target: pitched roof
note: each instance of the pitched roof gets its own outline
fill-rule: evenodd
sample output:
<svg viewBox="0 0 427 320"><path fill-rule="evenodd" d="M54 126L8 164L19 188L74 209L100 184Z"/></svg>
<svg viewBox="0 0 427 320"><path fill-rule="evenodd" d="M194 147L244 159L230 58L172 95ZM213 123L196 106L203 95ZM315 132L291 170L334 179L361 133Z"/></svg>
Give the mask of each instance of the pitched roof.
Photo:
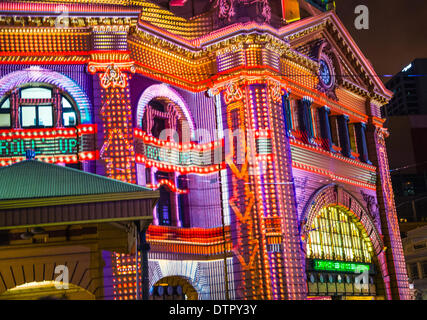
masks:
<svg viewBox="0 0 427 320"><path fill-rule="evenodd" d="M339 35L343 40L346 46L351 53L354 60L360 64L363 71L373 84L375 88L376 93L387 99L391 99L392 95L391 91L387 89L375 71L371 63L358 46L342 22L334 11L327 11L327 12L311 17L299 20L298 22L292 23L281 28L279 32L286 40L291 36L293 36L298 33L305 34L309 29L326 21L330 21L339 34Z"/></svg>
<svg viewBox="0 0 427 320"><path fill-rule="evenodd" d="M140 192L153 193L152 198L158 198L152 190L136 185L119 181L79 170L34 160L27 160L0 168L0 201L11 200L75 196Z"/></svg>

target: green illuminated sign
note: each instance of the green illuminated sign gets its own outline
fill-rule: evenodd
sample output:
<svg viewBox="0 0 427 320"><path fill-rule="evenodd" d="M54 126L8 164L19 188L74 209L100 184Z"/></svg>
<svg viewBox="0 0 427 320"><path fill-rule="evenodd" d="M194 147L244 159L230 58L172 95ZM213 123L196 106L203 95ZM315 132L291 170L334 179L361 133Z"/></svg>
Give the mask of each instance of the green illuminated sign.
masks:
<svg viewBox="0 0 427 320"><path fill-rule="evenodd" d="M351 262L336 261L318 260L314 260L314 269L320 271L329 271L344 272L359 273L363 273L364 271L368 271L369 273L370 267L368 264L357 263Z"/></svg>
<svg viewBox="0 0 427 320"><path fill-rule="evenodd" d="M146 145L146 154L147 158L157 161L161 162L165 162L172 163L178 165L186 165L190 164L190 153L179 152L179 150L162 148L154 146Z"/></svg>
<svg viewBox="0 0 427 320"><path fill-rule="evenodd" d="M202 151L194 150L184 151L180 151L176 149L170 148L165 148L154 146L149 145L145 145L145 154L148 159L166 163L176 165L187 166L192 165L196 165L200 166L212 164L212 150L210 149Z"/></svg>
<svg viewBox="0 0 427 320"><path fill-rule="evenodd" d="M25 150L30 149L35 150L37 155L69 154L77 153L77 147L78 143L77 139L73 138L43 138L39 139L22 139L4 140L0 140L0 157L25 156Z"/></svg>

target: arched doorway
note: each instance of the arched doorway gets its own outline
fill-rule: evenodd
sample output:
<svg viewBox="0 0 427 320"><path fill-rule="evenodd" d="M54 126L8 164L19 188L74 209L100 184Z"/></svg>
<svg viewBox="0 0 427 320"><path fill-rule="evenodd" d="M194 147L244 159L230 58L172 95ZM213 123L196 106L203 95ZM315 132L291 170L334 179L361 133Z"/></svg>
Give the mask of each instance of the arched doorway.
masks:
<svg viewBox="0 0 427 320"><path fill-rule="evenodd" d="M377 227L371 214L363 208L359 201L348 192L335 185L329 185L321 189L312 196L303 218L302 234L304 242L304 250L306 254L306 269L308 293L308 297L322 297L330 299L381 299L385 297L383 276L384 272L384 261L380 262L383 256L383 244Z"/></svg>
<svg viewBox="0 0 427 320"><path fill-rule="evenodd" d="M95 300L95 296L85 289L71 283L66 288L62 283L54 281L42 281L40 282L36 282L26 283L10 289L0 295L0 300Z"/></svg>
<svg viewBox="0 0 427 320"><path fill-rule="evenodd" d="M329 296L334 299L356 297L373 297L377 295L375 283L376 268L373 259L374 254L371 241L363 228L348 210L339 206L328 206L321 209L319 213L314 219L307 236L306 245L308 291L309 296Z"/></svg>
<svg viewBox="0 0 427 320"><path fill-rule="evenodd" d="M198 294L196 290L190 283L187 279L179 276L169 276L161 279L154 284L150 291L150 300L198 300Z"/></svg>

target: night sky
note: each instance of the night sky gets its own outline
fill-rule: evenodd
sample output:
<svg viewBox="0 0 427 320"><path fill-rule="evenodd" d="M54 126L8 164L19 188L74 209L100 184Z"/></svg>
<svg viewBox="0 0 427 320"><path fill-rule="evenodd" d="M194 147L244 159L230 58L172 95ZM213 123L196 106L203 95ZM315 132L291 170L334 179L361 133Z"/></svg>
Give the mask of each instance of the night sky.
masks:
<svg viewBox="0 0 427 320"><path fill-rule="evenodd" d="M336 0L336 10L337 14L343 22L364 54L372 63L378 75L386 75L395 74L411 62L414 58L427 58L427 0ZM354 12L357 5L365 5L368 7L370 16L369 30L357 30L354 25L354 21L357 15ZM390 78L380 78L385 82Z"/></svg>

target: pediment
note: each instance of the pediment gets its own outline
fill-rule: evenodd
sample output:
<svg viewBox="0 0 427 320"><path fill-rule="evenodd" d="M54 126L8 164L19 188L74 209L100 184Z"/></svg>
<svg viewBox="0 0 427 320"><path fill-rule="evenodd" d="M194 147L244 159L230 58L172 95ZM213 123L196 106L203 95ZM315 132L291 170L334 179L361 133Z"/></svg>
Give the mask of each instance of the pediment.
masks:
<svg viewBox="0 0 427 320"><path fill-rule="evenodd" d="M285 40L289 42L292 49L312 60L318 64L322 56L327 56L333 64L333 71L336 76L337 85L342 86L357 93L362 93L373 96L379 100L385 101L391 98L392 94L384 85L374 70L371 63L362 52L334 12L328 12L315 17L311 17L285 27L281 30Z"/></svg>

